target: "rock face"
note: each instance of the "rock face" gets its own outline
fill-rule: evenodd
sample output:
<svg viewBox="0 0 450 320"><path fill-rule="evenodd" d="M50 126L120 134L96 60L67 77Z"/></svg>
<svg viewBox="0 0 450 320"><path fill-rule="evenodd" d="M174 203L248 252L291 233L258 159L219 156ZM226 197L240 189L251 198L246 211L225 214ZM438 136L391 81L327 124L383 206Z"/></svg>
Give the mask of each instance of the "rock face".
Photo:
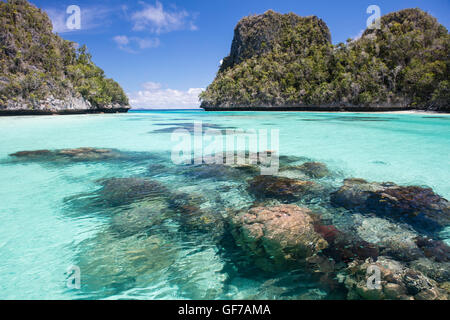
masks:
<svg viewBox="0 0 450 320"><path fill-rule="evenodd" d="M345 280L345 285L349 291L348 296L349 299L356 299L379 300L383 299L394 300L448 300L448 295L445 291L441 289L435 281L424 276L421 272L411 269L400 263L385 257L379 257L376 263L372 259L368 259L363 263L356 261L350 264L347 270L348 274ZM370 289L367 285L367 281L368 277L367 273L370 266L374 266L380 269L380 289Z"/></svg>
<svg viewBox="0 0 450 320"><path fill-rule="evenodd" d="M340 189L332 195L331 200L334 205L341 206L347 209L354 209L363 212L369 212L407 222L422 230L435 231L450 225L450 203L445 199L434 193L432 189L413 186L402 187L391 183L370 183L361 179L348 179Z"/></svg>
<svg viewBox="0 0 450 320"><path fill-rule="evenodd" d="M292 13L284 15L270 11L260 15L245 17L236 26L230 55L224 59L216 78L200 96L203 108L208 111L233 110L265 110L358 111L381 111L413 108L445 111L449 109L450 76L448 70L450 36L446 28L437 22L435 18L419 9L405 9L382 17L380 30L366 30L361 38L354 40L349 39L347 44L332 45L329 29L323 21L316 17L299 17Z"/></svg>
<svg viewBox="0 0 450 320"><path fill-rule="evenodd" d="M310 210L293 205L283 205L272 207L259 207L250 209L249 211L233 218L233 235L240 246L255 258L256 265L264 270L271 271L279 269L293 264L298 266L305 262L305 259L310 258L328 246L326 240L315 231Z"/></svg>
<svg viewBox="0 0 450 320"><path fill-rule="evenodd" d="M85 46L77 50L74 43L65 40L52 32L52 24L46 13L30 4L25 0L10 0L0 3L0 115L23 115L92 113L99 112L128 112L128 99L120 86L115 81L106 78L103 71L94 64Z"/></svg>

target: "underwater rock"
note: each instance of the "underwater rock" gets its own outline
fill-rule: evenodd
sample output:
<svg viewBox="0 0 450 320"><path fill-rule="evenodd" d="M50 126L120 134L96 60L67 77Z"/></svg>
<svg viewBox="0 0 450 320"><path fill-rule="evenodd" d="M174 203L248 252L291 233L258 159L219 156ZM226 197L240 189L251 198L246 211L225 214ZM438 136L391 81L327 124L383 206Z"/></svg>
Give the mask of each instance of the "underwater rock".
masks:
<svg viewBox="0 0 450 320"><path fill-rule="evenodd" d="M216 159L195 158L192 164L182 167L181 171L186 175L201 179L232 180L241 180L259 174L261 170L260 165L262 165L260 155L260 153L252 153L248 154L233 154L229 160L226 153L222 159L217 163L211 163ZM270 162L270 155L266 160ZM212 162L206 162L207 160Z"/></svg>
<svg viewBox="0 0 450 320"><path fill-rule="evenodd" d="M161 174L165 174L169 172L170 172L170 168L166 165L161 163L153 163L148 166L148 176L156 176Z"/></svg>
<svg viewBox="0 0 450 320"><path fill-rule="evenodd" d="M324 227L326 226L318 227L316 225L316 231L324 237L328 242L329 246L322 251L324 255L333 259L337 263L348 263L355 260L364 260L368 258L377 258L379 254L379 250L378 246L363 240L356 235L337 230L334 226Z"/></svg>
<svg viewBox="0 0 450 320"><path fill-rule="evenodd" d="M169 271L174 277L170 279L169 283L177 287L178 297L201 300L208 299L216 299L224 294L227 278L227 274L223 272L225 262L222 260L215 247L211 247L200 250L197 248L185 249L182 256L171 265Z"/></svg>
<svg viewBox="0 0 450 320"><path fill-rule="evenodd" d="M211 237L216 239L221 237L225 230L225 221L220 211L216 207L215 210L208 208L202 208L202 206L207 200L198 194L192 193L175 193L170 196L169 201L170 208L177 213L177 218L180 223L182 228L192 231L196 231L205 232L211 235Z"/></svg>
<svg viewBox="0 0 450 320"><path fill-rule="evenodd" d="M325 239L314 230L313 219L310 215L311 211L305 208L301 208L295 205L282 205L274 207L257 207L233 217L232 222L233 230L232 232L237 244L241 246L244 250L252 254L258 267L266 271L272 271L285 268L291 265L297 266L305 263L305 259L314 255L325 249L328 245Z"/></svg>
<svg viewBox="0 0 450 320"><path fill-rule="evenodd" d="M338 229L335 225L327 224L329 221L322 221L323 217L318 215L313 215L315 231L323 237L328 243L328 247L322 251L322 255L333 261L338 268L346 265L344 264L356 260L364 260L370 257L376 259L379 254L379 246L363 239L353 230L344 230Z"/></svg>
<svg viewBox="0 0 450 320"><path fill-rule="evenodd" d="M298 170L302 172L308 176L308 177L316 179L320 179L330 175L330 172L325 164L318 162L307 162L303 164L298 166L288 166L281 169L282 171L293 170Z"/></svg>
<svg viewBox="0 0 450 320"><path fill-rule="evenodd" d="M293 164L299 162L309 161L310 160L304 157L301 157L289 155L281 155L279 156L280 166L282 167Z"/></svg>
<svg viewBox="0 0 450 320"><path fill-rule="evenodd" d="M448 281L441 283L439 286L440 288L446 292L448 297L450 297L450 281Z"/></svg>
<svg viewBox="0 0 450 320"><path fill-rule="evenodd" d="M420 250L414 243L415 242L407 241L403 242L390 239L386 239L381 246L381 255L389 257L402 262L409 262L420 258L424 255Z"/></svg>
<svg viewBox="0 0 450 320"><path fill-rule="evenodd" d="M365 262L355 261L349 264L344 282L348 291L348 299L382 300L386 299L391 300L448 300L448 295L444 290L440 289L437 282L427 277L419 271L411 269L397 261L384 257L379 257L376 262L369 258ZM372 289L367 286L367 280L368 278L367 271L370 266L375 266L379 268L381 275L380 289Z"/></svg>
<svg viewBox="0 0 450 320"><path fill-rule="evenodd" d="M300 180L305 181L310 180L310 179L306 174L299 170L295 169L295 167L284 167L283 169L282 167L276 175L278 177L287 178L296 180Z"/></svg>
<svg viewBox="0 0 450 320"><path fill-rule="evenodd" d="M318 220L314 221L314 227L316 232L322 235L326 241L330 243L334 242L341 232L333 225L324 225L319 222Z"/></svg>
<svg viewBox="0 0 450 320"><path fill-rule="evenodd" d="M355 209L364 208L369 197L373 192L378 192L383 190L385 186L375 183L370 183L365 180L352 178L353 179L346 179L343 186L336 192L331 195L331 200L334 205L341 206L347 209Z"/></svg>
<svg viewBox="0 0 450 320"><path fill-rule="evenodd" d="M302 198L316 194L322 189L319 185L314 182L310 181L295 180L290 178L269 176L258 176L249 181L248 191L258 199L271 198L279 199L289 201L301 200Z"/></svg>
<svg viewBox="0 0 450 320"><path fill-rule="evenodd" d="M368 217L358 214L354 214L355 229L358 236L363 240L379 246L381 251L381 255L391 257L399 261L411 261L419 258L423 256L423 254L415 242L417 235L408 225L401 225L379 217Z"/></svg>
<svg viewBox="0 0 450 320"><path fill-rule="evenodd" d="M415 240L417 245L423 252L426 257L433 260L437 262L450 262L450 248L444 241L436 240L425 237L417 237Z"/></svg>
<svg viewBox="0 0 450 320"><path fill-rule="evenodd" d="M225 230L225 221L220 212L213 212L205 210L199 210L188 215L184 215L180 218L183 223L183 227L187 227L191 230L201 231L210 233L213 238L220 238L223 234Z"/></svg>
<svg viewBox="0 0 450 320"><path fill-rule="evenodd" d="M336 262L332 259L326 256L321 254L317 254L306 259L307 263L308 263L307 267L310 272L315 273L319 273L329 274L335 271L336 266ZM326 283L332 284L332 282L328 281L333 279L326 279L325 277L322 279L327 280Z"/></svg>
<svg viewBox="0 0 450 320"><path fill-rule="evenodd" d="M419 230L436 231L441 229L446 226L450 225L450 203L445 199L434 193L432 189L413 186L402 187L391 183L370 183L361 179L347 179L342 187L336 192L332 194L331 199L332 203L337 206L341 206L347 209L354 209L364 212L372 212L378 215L384 216L407 222Z"/></svg>
<svg viewBox="0 0 450 320"><path fill-rule="evenodd" d="M406 216L411 219L419 221L431 229L438 229L450 225L450 203L445 199L434 193L431 189L412 186L406 187L400 187L396 186L387 188L382 192L372 194L368 201L368 209L381 214L391 216L393 215L402 217Z"/></svg>
<svg viewBox="0 0 450 320"><path fill-rule="evenodd" d="M69 149L64 149L52 151L48 150L24 151L19 152L9 155L22 160L37 161L62 161L66 160L83 162L84 161L97 161L109 159L116 159L122 157L122 155L119 151L112 149L105 149L93 148L83 147L85 148Z"/></svg>
<svg viewBox="0 0 450 320"><path fill-rule="evenodd" d="M11 154L10 155L10 156L18 158L29 158L34 159L51 155L53 153L49 150L36 150L34 151L22 151Z"/></svg>
<svg viewBox="0 0 450 320"><path fill-rule="evenodd" d="M172 193L168 199L170 208L182 214L191 214L196 212L200 210L201 205L206 202L206 199L200 195L195 193L184 193L179 192L179 193Z"/></svg>
<svg viewBox="0 0 450 320"><path fill-rule="evenodd" d="M260 173L260 169L261 170L258 166L249 164L235 164L231 166L231 167L236 169L240 171L245 174L254 175Z"/></svg>
<svg viewBox="0 0 450 320"><path fill-rule="evenodd" d="M179 248L169 240L160 235L153 235L148 237L138 236L139 235L123 238L117 238L112 234L108 232L102 232L93 238L88 239L80 243L79 251L76 262L76 265L80 267L82 274L82 283L81 291L87 292L91 295L97 293L102 297L109 295L117 294L133 288L146 288L154 282L160 282L167 272L168 268L176 261Z"/></svg>
<svg viewBox="0 0 450 320"><path fill-rule="evenodd" d="M202 164L200 165L190 165L181 169L184 175L192 177L196 179L212 179L220 181L237 180L242 180L248 172L253 173L253 168L249 166L243 166L235 167L222 164Z"/></svg>
<svg viewBox="0 0 450 320"><path fill-rule="evenodd" d="M56 155L64 156L76 161L94 161L115 158L120 157L120 153L112 149L107 149L85 148L79 148L77 149L67 149L56 151Z"/></svg>
<svg viewBox="0 0 450 320"><path fill-rule="evenodd" d="M179 216L179 220L183 229L187 229L190 231L197 231L206 233L210 234L210 238L215 239L221 238L225 231L225 221L223 217L220 212L201 209L193 207L194 211L188 208Z"/></svg>
<svg viewBox="0 0 450 320"><path fill-rule="evenodd" d="M157 199L155 200L142 202L137 204L134 208L123 210L112 217L110 226L110 230L116 235L120 237L127 237L148 232L152 227L157 226L164 222L168 218L170 217L170 210L167 202L162 199Z"/></svg>
<svg viewBox="0 0 450 320"><path fill-rule="evenodd" d="M427 258L420 258L410 263L409 266L411 268L417 270L421 272L428 277L436 281L441 284L442 283L450 281L450 262L438 262L431 260Z"/></svg>
<svg viewBox="0 0 450 320"><path fill-rule="evenodd" d="M251 206L251 208L262 207L273 207L277 206L282 205L282 203L276 199L264 199L260 201L258 200L253 202Z"/></svg>
<svg viewBox="0 0 450 320"><path fill-rule="evenodd" d="M168 191L161 183L143 178L134 177L130 178L115 178L100 180L99 183L104 187L98 191L98 197L100 201L105 203L110 206L118 206L132 203L138 200L142 200L148 198L167 197Z"/></svg>

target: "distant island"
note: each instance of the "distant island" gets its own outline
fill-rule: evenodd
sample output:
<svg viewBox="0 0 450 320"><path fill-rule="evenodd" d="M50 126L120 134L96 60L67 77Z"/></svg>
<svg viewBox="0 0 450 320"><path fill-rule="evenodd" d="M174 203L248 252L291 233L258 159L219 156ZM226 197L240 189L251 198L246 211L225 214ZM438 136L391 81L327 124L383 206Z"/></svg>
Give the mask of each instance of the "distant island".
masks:
<svg viewBox="0 0 450 320"><path fill-rule="evenodd" d="M25 0L9 0L5 2L0 2L0 115L74 114L79 113L126 112L130 109L128 99L120 85L113 80L105 78L104 71L93 63L86 47L82 46L77 49L75 43L63 39L52 32L52 23L46 13L32 5Z"/></svg>
<svg viewBox="0 0 450 320"><path fill-rule="evenodd" d="M209 111L255 110L280 111L296 110L313 111L374 111L423 110L450 112L450 81L449 77L450 59L450 36L447 29L432 16L419 9L405 9L381 17L381 29L366 29L359 39L349 39L346 43L332 44L330 32L325 22L315 16L301 17L291 13L282 15L273 11L243 18L236 26L230 54L223 62L214 81L200 96L202 109Z"/></svg>

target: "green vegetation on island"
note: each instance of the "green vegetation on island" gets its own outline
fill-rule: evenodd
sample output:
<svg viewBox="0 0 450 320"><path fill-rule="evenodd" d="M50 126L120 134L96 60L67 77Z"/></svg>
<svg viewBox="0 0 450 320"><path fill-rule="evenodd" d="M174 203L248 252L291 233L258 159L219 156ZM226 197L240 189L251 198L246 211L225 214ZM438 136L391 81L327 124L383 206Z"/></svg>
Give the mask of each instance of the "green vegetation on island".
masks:
<svg viewBox="0 0 450 320"><path fill-rule="evenodd" d="M332 44L329 30L325 23L317 17L300 17L292 13L283 15L272 11L242 19L236 27L230 55L225 58L215 80L200 96L203 109L210 110L273 108L318 109L328 110L335 109L367 110L414 109L450 111L450 58L449 54L450 36L447 29L437 22L435 18L419 9L406 9L386 15L381 18L381 29L367 29L359 39L349 39L346 43Z"/></svg>
<svg viewBox="0 0 450 320"><path fill-rule="evenodd" d="M25 0L9 0L5 2L0 2L0 112L32 113L40 111L47 112L84 111L88 112L103 111L126 111L128 107L128 99L123 90L114 80L106 78L103 70L94 64L85 45L78 48L75 43L65 40L52 32L52 23L46 13L32 5Z"/></svg>

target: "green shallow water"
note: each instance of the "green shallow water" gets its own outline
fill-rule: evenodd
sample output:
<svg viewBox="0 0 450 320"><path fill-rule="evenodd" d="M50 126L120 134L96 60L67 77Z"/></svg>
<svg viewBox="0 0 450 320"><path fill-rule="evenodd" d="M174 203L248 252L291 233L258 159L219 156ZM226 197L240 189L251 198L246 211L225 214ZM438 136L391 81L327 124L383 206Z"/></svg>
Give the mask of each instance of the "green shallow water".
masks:
<svg viewBox="0 0 450 320"><path fill-rule="evenodd" d="M192 111L132 112L128 114L25 117L0 117L0 299L278 299L316 299L341 297L339 292L329 295L312 276L298 270L276 274L264 274L251 265L240 263L242 255L227 234L218 241L212 232L205 233L187 228L181 221L168 216L145 236L116 237L110 231L111 221L116 213L130 211L130 205L117 208L92 205L88 196L99 189L98 180L104 178L142 176L154 179L173 191L199 195L206 199L201 206L212 211L242 208L255 200L243 191L245 181L215 176L206 179L195 172L181 172L170 160L170 153L175 144L170 140L172 129L178 127L190 129L195 119L213 128L278 129L280 133L280 154L323 162L335 173L329 184L339 187L344 178L355 177L375 181L391 181L397 184L427 186L443 197L450 199L450 115L393 114L289 113L236 112L222 113ZM8 155L17 151L46 149L53 150L80 147L112 148L129 153L130 158L114 161L80 162L14 162ZM82 290L73 290L66 287L66 269L73 264L81 267ZM335 224L351 224L353 219L346 215L340 220L336 218ZM440 235L449 243L450 231L445 229Z"/></svg>

